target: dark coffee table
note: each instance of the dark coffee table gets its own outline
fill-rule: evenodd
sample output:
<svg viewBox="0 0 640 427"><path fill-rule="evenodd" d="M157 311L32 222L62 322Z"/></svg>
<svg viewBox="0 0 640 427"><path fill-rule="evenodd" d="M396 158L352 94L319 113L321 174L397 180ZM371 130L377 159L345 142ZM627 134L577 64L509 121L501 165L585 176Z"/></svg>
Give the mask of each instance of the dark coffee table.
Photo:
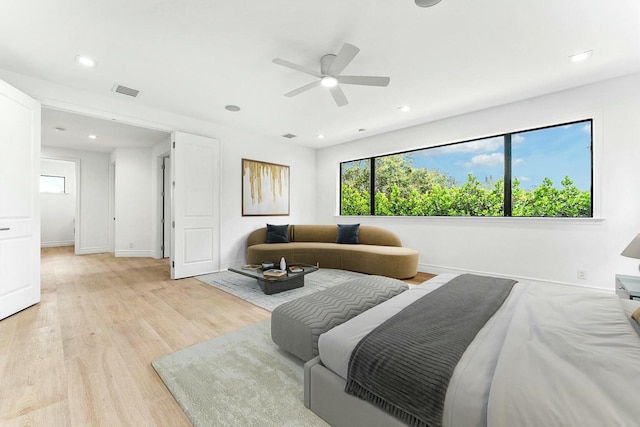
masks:
<svg viewBox="0 0 640 427"><path fill-rule="evenodd" d="M312 265L302 264L296 264L291 266L302 268L303 271L299 272L290 272L288 266L286 275L279 277L272 277L264 276L262 269L246 269L241 266L228 268L228 270L249 277L255 278L262 291L267 295L273 294L293 289L299 288L304 286L304 275L317 271L318 267Z"/></svg>

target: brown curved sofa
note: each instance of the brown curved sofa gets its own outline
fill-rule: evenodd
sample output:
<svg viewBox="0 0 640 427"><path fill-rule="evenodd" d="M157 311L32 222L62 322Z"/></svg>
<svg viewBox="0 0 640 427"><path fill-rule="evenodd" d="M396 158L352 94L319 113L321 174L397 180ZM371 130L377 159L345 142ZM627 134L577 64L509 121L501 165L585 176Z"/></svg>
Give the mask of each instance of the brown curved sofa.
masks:
<svg viewBox="0 0 640 427"><path fill-rule="evenodd" d="M341 269L370 274L402 279L414 277L417 273L418 263L418 251L402 247L400 239L393 232L373 226L360 226L358 239L360 244L336 244L338 225L289 225L289 243L266 243L266 227L255 230L247 238L247 264L259 264L265 261L279 261L283 256L288 264L298 263L313 264L318 263L320 267Z"/></svg>

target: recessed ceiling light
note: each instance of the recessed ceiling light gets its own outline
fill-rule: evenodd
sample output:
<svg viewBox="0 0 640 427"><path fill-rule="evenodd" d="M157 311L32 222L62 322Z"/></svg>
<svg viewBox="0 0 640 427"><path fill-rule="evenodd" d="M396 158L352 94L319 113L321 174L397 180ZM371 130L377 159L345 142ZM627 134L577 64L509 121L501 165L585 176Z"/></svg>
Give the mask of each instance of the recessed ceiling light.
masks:
<svg viewBox="0 0 640 427"><path fill-rule="evenodd" d="M67 129L61 127L57 127L54 129L58 132L63 132Z"/></svg>
<svg viewBox="0 0 640 427"><path fill-rule="evenodd" d="M319 139L324 139L325 137L325 135L323 134L318 134L317 137Z"/></svg>
<svg viewBox="0 0 640 427"><path fill-rule="evenodd" d="M403 112L407 112L410 111L411 108L407 105L405 105L400 107L397 109Z"/></svg>
<svg viewBox="0 0 640 427"><path fill-rule="evenodd" d="M592 56L593 52L594 51L591 50L587 51L568 56L572 62L580 62L588 59Z"/></svg>
<svg viewBox="0 0 640 427"><path fill-rule="evenodd" d="M88 137L90 139L95 139L93 140L97 139L97 136L93 134L89 134Z"/></svg>
<svg viewBox="0 0 640 427"><path fill-rule="evenodd" d="M333 87L335 87L338 83L337 79L334 77L330 76L326 76L321 79L321 85L328 88Z"/></svg>
<svg viewBox="0 0 640 427"><path fill-rule="evenodd" d="M97 65L96 61L89 57L78 55L75 59L76 62L81 65L92 68L96 66Z"/></svg>
<svg viewBox="0 0 640 427"><path fill-rule="evenodd" d="M226 104L225 109L232 112L237 112L241 110L242 109L238 106L234 105L227 105Z"/></svg>
<svg viewBox="0 0 640 427"><path fill-rule="evenodd" d="M357 132L363 132L367 130L365 128L361 128L357 130L359 131Z"/></svg>

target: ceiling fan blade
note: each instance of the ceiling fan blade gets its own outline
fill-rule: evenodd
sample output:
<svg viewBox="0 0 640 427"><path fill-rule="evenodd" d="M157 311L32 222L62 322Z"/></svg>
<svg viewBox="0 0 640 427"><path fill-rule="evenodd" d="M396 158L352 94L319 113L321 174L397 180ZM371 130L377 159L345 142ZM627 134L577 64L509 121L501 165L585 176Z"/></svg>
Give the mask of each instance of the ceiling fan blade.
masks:
<svg viewBox="0 0 640 427"><path fill-rule="evenodd" d="M357 54L360 50L360 49L348 43L345 43L329 68L328 73L333 76L337 76L344 70Z"/></svg>
<svg viewBox="0 0 640 427"><path fill-rule="evenodd" d="M316 81L311 83L310 83L294 90L285 94L284 96L287 97L293 97L320 85L320 81Z"/></svg>
<svg viewBox="0 0 640 427"><path fill-rule="evenodd" d="M320 78L324 76L320 73L310 69L293 63L279 58L276 58L272 60L273 63L289 68L308 74Z"/></svg>
<svg viewBox="0 0 640 427"><path fill-rule="evenodd" d="M339 83L348 84L361 85L374 86L378 86L385 87L389 85L390 79L389 77L367 76L340 76L337 78Z"/></svg>
<svg viewBox="0 0 640 427"><path fill-rule="evenodd" d="M348 101L344 93L340 87L338 86L333 86L335 87L330 87L329 89L338 107L339 106L340 107L348 104Z"/></svg>

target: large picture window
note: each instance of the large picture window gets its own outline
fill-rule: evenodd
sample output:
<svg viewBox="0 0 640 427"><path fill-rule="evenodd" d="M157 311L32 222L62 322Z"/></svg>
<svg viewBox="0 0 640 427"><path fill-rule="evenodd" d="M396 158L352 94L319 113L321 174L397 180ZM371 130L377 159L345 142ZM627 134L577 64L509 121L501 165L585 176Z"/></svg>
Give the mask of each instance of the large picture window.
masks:
<svg viewBox="0 0 640 427"><path fill-rule="evenodd" d="M592 217L592 119L535 129L505 134L492 137L341 163L341 194L340 215L420 216L466 216L575 217Z"/></svg>

